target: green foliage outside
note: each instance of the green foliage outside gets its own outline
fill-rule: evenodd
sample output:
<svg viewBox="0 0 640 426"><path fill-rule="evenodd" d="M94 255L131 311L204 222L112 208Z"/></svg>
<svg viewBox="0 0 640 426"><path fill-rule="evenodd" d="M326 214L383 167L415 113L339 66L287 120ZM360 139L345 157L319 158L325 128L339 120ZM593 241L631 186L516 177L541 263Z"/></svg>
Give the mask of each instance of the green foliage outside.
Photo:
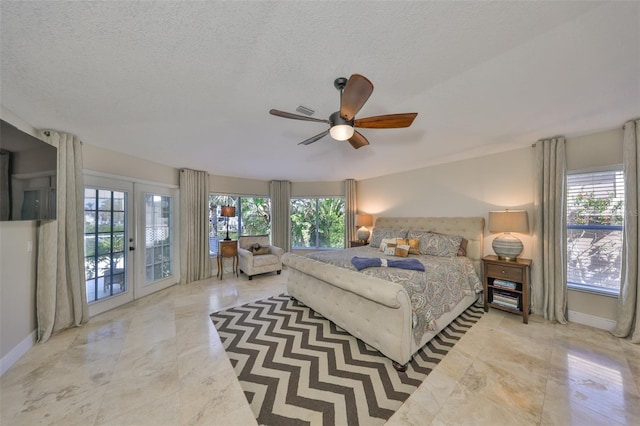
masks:
<svg viewBox="0 0 640 426"><path fill-rule="evenodd" d="M345 204L343 198L330 198L304 199L291 199L291 231L292 247L307 248L344 248L344 212Z"/></svg>
<svg viewBox="0 0 640 426"><path fill-rule="evenodd" d="M291 225L292 247L342 248L345 246L344 237L344 214L345 204L343 198L307 198L307 199L291 199ZM209 207L210 237L224 238L227 232L226 219L220 216L221 206L234 206L236 210L236 218L229 218L229 237L236 240L239 235L271 235L271 199L263 197L239 197L211 194L209 201Z"/></svg>
<svg viewBox="0 0 640 426"><path fill-rule="evenodd" d="M623 201L614 201L615 194L611 193L606 197L599 197L593 192L586 192L582 191L575 197L573 206L568 206L569 216L568 224L578 224L576 225L587 224L616 225L623 225L622 209L623 205Z"/></svg>
<svg viewBox="0 0 640 426"><path fill-rule="evenodd" d="M259 197L244 197L240 198L241 224L242 235L269 235L271 231L271 206L270 199Z"/></svg>
<svg viewBox="0 0 640 426"><path fill-rule="evenodd" d="M229 237L236 240L239 235L270 235L271 231L271 204L269 198L259 197L238 197L223 195L210 195L209 203L210 215L209 214L210 231L209 236L222 238L226 237L227 229L227 219L219 215L223 206L232 206L236 208L236 217L229 219Z"/></svg>
<svg viewBox="0 0 640 426"><path fill-rule="evenodd" d="M574 199L573 205L567 206L568 214L567 225L597 225L599 229L571 229L571 226L567 231L567 246L568 278L569 282L593 285L605 288L617 289L619 285L621 273L621 230L599 228L603 225L618 226L623 226L623 202L614 200L616 194L610 194L605 197L599 197L593 192L586 192L582 191Z"/></svg>

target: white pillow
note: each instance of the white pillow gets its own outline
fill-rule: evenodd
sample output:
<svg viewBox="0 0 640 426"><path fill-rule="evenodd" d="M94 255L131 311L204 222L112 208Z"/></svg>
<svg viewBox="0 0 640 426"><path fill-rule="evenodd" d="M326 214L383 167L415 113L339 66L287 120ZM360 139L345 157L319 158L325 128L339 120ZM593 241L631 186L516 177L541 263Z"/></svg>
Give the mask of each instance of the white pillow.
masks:
<svg viewBox="0 0 640 426"><path fill-rule="evenodd" d="M395 245L397 242L397 238L385 238L383 239L382 239L380 244L379 251L385 252L389 244L393 244L395 247Z"/></svg>

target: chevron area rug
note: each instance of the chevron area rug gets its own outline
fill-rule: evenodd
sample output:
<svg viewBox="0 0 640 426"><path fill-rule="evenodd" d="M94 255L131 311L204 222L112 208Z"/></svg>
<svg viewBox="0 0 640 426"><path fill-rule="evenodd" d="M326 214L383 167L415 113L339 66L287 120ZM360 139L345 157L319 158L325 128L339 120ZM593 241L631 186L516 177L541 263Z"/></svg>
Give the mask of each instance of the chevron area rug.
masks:
<svg viewBox="0 0 640 426"><path fill-rule="evenodd" d="M396 411L461 337L482 315L482 308L475 305L469 308L414 356L406 372L400 373L393 368L391 360L304 305L284 294L215 313L211 316L258 423L264 425L382 425Z"/></svg>

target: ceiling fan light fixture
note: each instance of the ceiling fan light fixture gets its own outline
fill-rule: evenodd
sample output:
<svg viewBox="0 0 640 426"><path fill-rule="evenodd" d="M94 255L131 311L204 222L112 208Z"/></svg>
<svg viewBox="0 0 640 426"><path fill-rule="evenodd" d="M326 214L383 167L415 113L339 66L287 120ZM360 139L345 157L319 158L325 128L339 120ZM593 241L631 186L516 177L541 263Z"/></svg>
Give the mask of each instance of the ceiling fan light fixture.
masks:
<svg viewBox="0 0 640 426"><path fill-rule="evenodd" d="M354 128L398 128L409 127L418 114L416 113L389 114L355 119L358 113L373 92L373 83L361 74L352 74L350 78L339 77L334 82L334 86L340 93L340 109L331 114L328 120L310 117L313 112L310 108L301 105L295 110L303 115L295 114L274 109L269 110L270 115L291 119L324 123L328 124L329 128L316 135L302 141L297 145L309 145L323 138L328 134L336 141L348 141L351 146L356 149L369 145L368 139Z"/></svg>
<svg viewBox="0 0 640 426"><path fill-rule="evenodd" d="M339 124L331 127L329 131L332 138L339 141L344 141L349 139L354 135L355 130L352 126L345 124Z"/></svg>

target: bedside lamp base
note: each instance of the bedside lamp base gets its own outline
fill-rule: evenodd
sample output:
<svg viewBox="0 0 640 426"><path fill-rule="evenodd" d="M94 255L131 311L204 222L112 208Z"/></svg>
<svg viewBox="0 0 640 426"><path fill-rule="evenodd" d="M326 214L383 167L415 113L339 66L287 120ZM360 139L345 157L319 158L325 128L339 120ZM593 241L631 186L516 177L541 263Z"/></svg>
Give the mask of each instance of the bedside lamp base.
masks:
<svg viewBox="0 0 640 426"><path fill-rule="evenodd" d="M500 260L507 260L512 261L516 260L518 256L522 253L523 247L523 243L517 238L508 233L502 235L495 238L492 243L492 247L494 251Z"/></svg>
<svg viewBox="0 0 640 426"><path fill-rule="evenodd" d="M357 230L357 234L356 234L359 241L365 242L369 239L370 235L370 231L364 226L363 226Z"/></svg>

